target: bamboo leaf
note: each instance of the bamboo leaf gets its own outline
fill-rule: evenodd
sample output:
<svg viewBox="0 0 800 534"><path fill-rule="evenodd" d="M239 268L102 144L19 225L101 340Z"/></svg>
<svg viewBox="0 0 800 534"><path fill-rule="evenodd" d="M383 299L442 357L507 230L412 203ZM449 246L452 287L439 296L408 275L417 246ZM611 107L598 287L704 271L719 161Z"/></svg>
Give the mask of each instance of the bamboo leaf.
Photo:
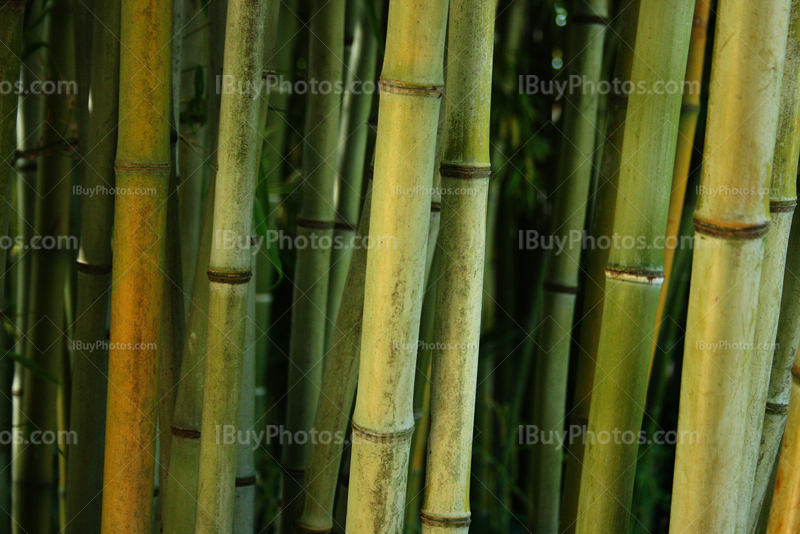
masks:
<svg viewBox="0 0 800 534"><path fill-rule="evenodd" d="M31 370L36 375L49 381L57 385L61 385L60 381L50 373L42 366L20 354L10 352L5 355L20 364Z"/></svg>

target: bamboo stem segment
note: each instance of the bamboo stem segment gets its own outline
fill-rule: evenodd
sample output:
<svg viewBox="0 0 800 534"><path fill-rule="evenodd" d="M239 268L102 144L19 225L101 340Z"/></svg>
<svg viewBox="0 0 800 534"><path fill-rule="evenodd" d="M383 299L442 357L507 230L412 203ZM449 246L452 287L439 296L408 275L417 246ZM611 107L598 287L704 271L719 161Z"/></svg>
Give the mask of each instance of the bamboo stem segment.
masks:
<svg viewBox="0 0 800 534"><path fill-rule="evenodd" d="M390 0L385 60L380 83L381 89L370 234L374 246L368 252L359 380L353 423L353 438L347 518L347 531L379 534L402 531L410 440L414 425L412 401L415 363L423 289L436 133L439 117L447 0L433 0L411 5L399 0Z"/></svg>
<svg viewBox="0 0 800 534"><path fill-rule="evenodd" d="M214 209L213 238L208 270L209 288L208 329L207 333L196 516L196 532L200 534L227 533L233 530L237 443L221 438L220 434L225 427L237 427L239 415L248 290L251 273L251 234L255 179L257 167L256 154L260 137L257 127L259 118L266 1L229 0L227 14L223 79L235 83L233 90L223 90L221 96L218 147L218 168Z"/></svg>
<svg viewBox="0 0 800 534"><path fill-rule="evenodd" d="M739 497L752 362L765 236L769 223L765 193L774 152L779 113L778 96L785 53L790 10L790 0L762 4L755 12L750 2L734 0L719 5L713 57L704 162L697 208L694 217L696 240L693 262L681 387L677 447L670 521L670 533L735 532L738 517Z"/></svg>

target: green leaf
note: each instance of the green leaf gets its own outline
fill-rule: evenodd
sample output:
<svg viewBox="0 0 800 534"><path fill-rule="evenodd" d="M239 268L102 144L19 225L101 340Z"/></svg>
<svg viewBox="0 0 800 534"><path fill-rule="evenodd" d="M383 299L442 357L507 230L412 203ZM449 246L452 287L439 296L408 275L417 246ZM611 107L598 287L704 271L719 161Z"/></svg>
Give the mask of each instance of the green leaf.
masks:
<svg viewBox="0 0 800 534"><path fill-rule="evenodd" d="M47 380L57 385L61 385L57 378L48 372L45 368L33 361L19 354L9 352L5 355L24 366L34 373L35 375Z"/></svg>

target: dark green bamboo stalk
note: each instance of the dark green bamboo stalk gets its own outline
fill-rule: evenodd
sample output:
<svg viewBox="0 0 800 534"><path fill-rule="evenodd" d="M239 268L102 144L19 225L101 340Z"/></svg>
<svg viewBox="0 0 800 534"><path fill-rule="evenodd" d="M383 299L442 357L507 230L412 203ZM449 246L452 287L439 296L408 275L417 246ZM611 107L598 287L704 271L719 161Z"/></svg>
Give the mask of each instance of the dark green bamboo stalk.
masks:
<svg viewBox="0 0 800 534"><path fill-rule="evenodd" d="M303 152L303 174L302 205L297 222L297 239L305 238L310 245L297 251L291 324L286 428L290 433L307 432L312 428L322 379L325 336L328 319L326 315L329 286L329 275L334 219L334 194L341 99L335 92L316 91L307 95L305 133ZM345 0L314 0L311 5L307 78L320 84L341 82ZM280 533L291 533L303 507L302 484L308 451L308 444L284 444L281 457L282 475Z"/></svg>
<svg viewBox="0 0 800 534"><path fill-rule="evenodd" d="M64 286L68 270L69 249L62 244L69 231L70 176L75 161L62 155L40 157L38 165L34 222L34 239L39 240L40 246L30 248L31 264L26 356L55 377L61 377L64 345L61 338L64 327ZM47 532L54 526L52 509L56 480L54 475L53 444L34 439L30 444L32 432L57 432L56 409L58 386L41 376L26 370L22 389L27 392L22 401L20 425L25 444L15 456L14 468L13 531L18 532ZM65 0L53 4L50 10L51 21L48 32L47 81L72 80L73 71L71 3ZM43 98L44 122L41 127L40 144L56 142L71 137L70 124L74 117L70 95L49 94ZM55 239L56 246L45 248L46 239Z"/></svg>
<svg viewBox="0 0 800 534"><path fill-rule="evenodd" d="M119 45L120 5L116 2L103 2L96 7L95 14L100 22L94 25L92 85L98 93L108 97L95 99L89 120L87 145L91 150L87 156L82 186L86 189L107 190L106 194L84 195L81 199L81 253L78 259L78 293L76 315L70 428L79 438L68 448L66 517L68 522L65 532L71 534L99 531L102 499L97 497L103 486L103 464L97 460L103 455L105 429L106 381L108 366L108 349L104 346L108 338L108 308L110 297L111 259L111 238L114 199L109 190L113 188L119 82ZM80 439L80 436L96 436L92 439Z"/></svg>
<svg viewBox="0 0 800 534"><path fill-rule="evenodd" d="M561 431L565 412L568 363L582 244L574 239L584 228L592 170L592 155L595 150L595 143L598 97L595 91L582 91L566 97L562 131L563 135L554 208L553 235L571 240L562 253L550 257L543 290L548 294L543 300L542 319L538 334L539 353L536 359L532 422L541 432ZM609 0L574 0L571 10L572 30L570 52L576 56L569 60L570 72L583 76L590 82L598 83L602 73L602 60L609 7ZM531 461L531 484L529 528L536 532L554 532L558 529L563 452L560 447L540 443L534 446Z"/></svg>
<svg viewBox="0 0 800 534"><path fill-rule="evenodd" d="M767 191L779 117L779 92L786 47L791 2L787 0L761 5L757 12L748 1L732 0L719 5L712 64L709 107L700 194L694 216L695 242L682 374L677 446L670 521L670 533L736 532L741 502L739 498L753 359L764 243L769 224Z"/></svg>

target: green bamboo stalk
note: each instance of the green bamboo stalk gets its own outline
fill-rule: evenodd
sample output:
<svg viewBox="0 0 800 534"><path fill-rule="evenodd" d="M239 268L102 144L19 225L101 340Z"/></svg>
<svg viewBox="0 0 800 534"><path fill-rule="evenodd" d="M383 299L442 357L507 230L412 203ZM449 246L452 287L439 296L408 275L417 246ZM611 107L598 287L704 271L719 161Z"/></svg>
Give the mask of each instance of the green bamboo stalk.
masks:
<svg viewBox="0 0 800 534"><path fill-rule="evenodd" d="M610 253L610 247L590 248L586 271L586 278L577 363L573 407L570 413L570 425L586 430L588 422L603 311L606 281L605 267ZM591 235L594 240L609 239L613 233L618 188L628 102L627 94L613 94L608 99L605 137L595 193L595 206L591 229ZM585 448L583 439L569 441L561 506L560 525L561 532L575 534L579 495ZM630 81L639 12L639 0L626 4L617 16L620 21L619 36L620 40L613 75L615 79L623 82Z"/></svg>
<svg viewBox="0 0 800 534"><path fill-rule="evenodd" d="M437 237L438 261L435 312L431 366L430 416L425 494L421 514L422 533L450 532L467 533L470 521L469 488L481 316L488 185L491 168L489 160L490 100L492 80L492 57L495 11L493 3L477 0L454 0L450 6L447 66L446 118L444 151L440 168L442 183L441 223Z"/></svg>
<svg viewBox="0 0 800 534"><path fill-rule="evenodd" d="M788 534L796 532L800 529L800 510L797 506L800 496L800 425L800 404L796 401L800 392L800 357L796 357L789 374L790 388L785 397L793 398L796 402L790 402L786 419L785 432L778 457L776 479L769 518L766 530L767 534ZM788 261L800 259L800 217L793 222L789 257Z"/></svg>
<svg viewBox="0 0 800 534"><path fill-rule="evenodd" d="M621 245L611 247L605 269L605 293L587 434L580 488L576 530L577 534L626 532L628 527L639 438L642 422L658 298L663 276L663 247L652 250L624 246L626 240L654 243L663 238L669 207L669 194L673 173L674 157L664 158L662 154L674 155L682 96L678 91L667 94L647 94L635 92L630 95L618 178L620 194L615 203L613 234L621 236ZM682 87L686 66L693 10L693 0L641 0L630 80L637 86L655 87L659 81L672 81ZM595 441L591 437L613 432L624 437L609 442ZM664 28L663 21L668 15L673 23Z"/></svg>
<svg viewBox="0 0 800 534"><path fill-rule="evenodd" d="M373 214L370 224L370 234L375 246L369 250L365 288L364 322L357 397L353 420L353 434L347 516L347 529L361 533L401 532L406 492L406 475L414 423L412 402L415 362L425 274L426 246L430 215L432 178L443 77L443 52L446 24L447 0L433 0L411 6L398 0L391 0L389 7L386 50L380 84L381 88L373 197Z"/></svg>
<svg viewBox="0 0 800 534"><path fill-rule="evenodd" d="M568 97L565 102L562 145L558 170L558 187L555 192L552 233L558 237L572 240L560 254L551 253L543 289L548 294L544 297L538 336L538 355L536 359L532 422L541 432L561 431L565 413L568 364L582 244L574 240L574 235L582 233L585 222L592 171L592 157L595 147L598 96L596 91L582 91ZM558 528L563 451L561 447L539 443L532 449L529 506L529 529L535 532L554 532ZM571 13L572 19L571 53L576 54L569 64L575 73L596 84L602 76L603 54L609 8L609 0L573 0Z"/></svg>
<svg viewBox="0 0 800 534"><path fill-rule="evenodd" d="M33 229L35 238L41 240L39 247L31 247L30 282L26 357L56 377L62 376L64 314L65 304L63 297L70 252L67 247L57 246L69 233L70 176L75 161L60 154L40 157L36 181L36 196ZM14 532L47 532L54 526L52 514L56 483L53 462L53 444L30 438L33 432L55 432L57 428L57 406L58 386L37 374L26 370L22 388L29 393L22 398L20 423L24 445L15 452L13 470L14 490L12 520ZM52 19L47 33L48 47L46 80L71 80L73 75L73 43L71 3L63 0L53 3L49 15ZM45 121L41 127L40 144L56 142L74 135L71 131L73 97L52 93L42 99ZM41 243L47 238L55 239L56 247L46 247Z"/></svg>
<svg viewBox="0 0 800 534"><path fill-rule="evenodd" d="M359 247L354 250L351 260L329 354L326 360L321 389L325 394L319 396L313 427L319 436L324 431L337 440L326 443L321 439L311 444L308 453L302 513L295 525L295 530L298 534L308 532L330 532L334 525L334 504L343 447L340 439L346 434L353 403L357 377L362 327L362 316L367 258L367 249L363 237L368 235L371 213L371 186L369 186L358 228Z"/></svg>
<svg viewBox="0 0 800 534"><path fill-rule="evenodd" d="M665 277L661 289L654 336L653 353L655 359L661 324L663 320L667 300L670 276L675 257L676 247L670 243L678 238L690 170L691 161L695 148L694 143L697 123L701 105L701 95L699 90L702 80L706 51L707 31L711 0L696 0L686 75L686 82L679 126L680 130L676 151L669 213L665 237L664 268Z"/></svg>
<svg viewBox="0 0 800 534"><path fill-rule="evenodd" d="M244 355L241 380L240 409L237 429L238 443L234 504L233 534L255 534L255 513L256 475L253 443L249 439L255 423L255 301L256 281L252 280L248 286L247 305L247 310L244 345ZM252 262L255 268L255 256Z"/></svg>
<svg viewBox="0 0 800 534"><path fill-rule="evenodd" d="M378 43L370 26L366 9L358 9L358 20L349 54L345 87L349 90L343 97L342 118L339 131L339 142L338 175L336 197L336 223L334 229L334 246L331 253L330 279L327 306L327 316L330 320L326 329L326 354L330 345L352 254L352 241L355 235L362 201L363 179L369 126L368 122L372 106L373 93L363 84L375 84ZM380 17L382 2L376 2L375 7Z"/></svg>
<svg viewBox="0 0 800 534"><path fill-rule="evenodd" d="M207 273L211 251L218 153L216 148L205 162L209 169L209 182L204 209L188 315L171 431L170 479L173 483L167 486L164 496L164 531L169 534L194 534L197 500L204 377L205 373L206 342L208 333L209 283ZM224 47L227 2L214 2L209 7L209 48L211 63L208 79L213 80L222 75L221 51ZM215 91L209 91L208 138L211 146L217 146L219 116L219 94Z"/></svg>
<svg viewBox="0 0 800 534"><path fill-rule="evenodd" d="M326 317L334 217L334 197L341 98L335 91L326 92L319 90L307 95L303 157L303 175L302 204L297 221L297 239L306 239L309 245L297 251L295 270L290 342L286 429L293 435L311 430L322 380L325 334L328 321ZM315 0L310 4L309 43L307 78L313 82L335 84L342 81L342 66L345 0ZM279 533L290 534L303 508L302 487L309 445L293 442L283 446L281 460L282 469L281 492L282 506Z"/></svg>
<svg viewBox="0 0 800 534"><path fill-rule="evenodd" d="M800 156L800 56L800 1L794 0L792 6L785 61L780 92L780 111L769 189L770 229L765 240L765 252L762 267L757 313L756 332L750 370L752 374L745 432L745 448L741 473L737 531L752 533L758 519L759 510L772 468L773 456L758 469L759 459L763 457L760 444L765 437L765 454L776 451L780 440L777 436L762 436L766 411L785 411L786 405L766 404L771 371L776 348L774 344L778 330L789 236L797 200L797 163ZM785 373L789 363L784 360L781 373ZM756 487L756 476L760 480Z"/></svg>
<svg viewBox="0 0 800 534"><path fill-rule="evenodd" d="M123 0L121 9L120 56L120 94L118 139L115 163L117 194L115 199L110 340L102 521L102 533L109 534L123 531L133 534L151 532L155 465L156 411L158 402L158 344L162 318L161 307L164 291L163 277L167 236L165 208L170 170L170 125L171 69L172 1L152 5L148 0Z"/></svg>
<svg viewBox="0 0 800 534"><path fill-rule="evenodd" d="M421 533L420 513L422 506L428 443L428 435L430 428L431 364L434 342L434 324L438 268L437 264L440 254L434 253L430 274L431 280L426 287L421 314L420 339L416 365L413 402L415 428L411 442L411 457L408 470L408 484L406 492L405 521L405 533Z"/></svg>
<svg viewBox="0 0 800 534"><path fill-rule="evenodd" d="M250 235L251 231L257 161L255 156L260 138L257 126L259 117L263 54L265 38L264 27L267 4L265 0L252 1L232 0L228 3L223 76L245 89L223 90L220 107L218 187L214 205L213 240L208 271L209 283L208 330L206 341L205 376L203 395L200 455L195 526L198 534L229 532L233 529L237 444L218 439L219 431L226 425L236 426L238 420L245 331L248 285L251 275Z"/></svg>
<svg viewBox="0 0 800 534"><path fill-rule="evenodd" d="M114 197L108 193L81 196L81 252L78 259L78 278L74 352L72 375L71 429L79 439L68 448L66 517L68 522L65 530L66 534L81 534L87 532L99 532L102 500L96 497L103 489L103 464L97 460L102 456L104 447L106 392L105 382L108 370L108 348L104 346L108 333L108 308L110 296L111 264L111 238ZM97 6L95 14L100 22L93 26L93 55L92 87L107 98L95 99L89 121L86 144L91 150L87 155L82 185L87 189L112 189L114 182L114 163L117 141L117 110L119 86L119 47L120 5L116 2L104 2ZM81 441L79 436L95 436Z"/></svg>
<svg viewBox="0 0 800 534"><path fill-rule="evenodd" d="M790 1L773 2L754 13L748 2L732 1L719 5L712 68L709 107L701 189L694 217L696 244L694 254L682 376L677 447L670 524L671 533L734 532L737 522L747 419L762 262L764 258L764 239L769 223L765 193L774 151L779 115L778 97L786 48Z"/></svg>
<svg viewBox="0 0 800 534"><path fill-rule="evenodd" d="M208 93L203 74L208 67L209 55L209 22L200 0L184 0L186 26L182 32L183 37L180 90L183 107L180 113L180 140L178 157L180 184L177 191L178 195L182 277L185 295L185 309L189 310L200 239L203 215L202 196L209 182L210 167L205 163L210 151L208 126L204 112L208 106Z"/></svg>

